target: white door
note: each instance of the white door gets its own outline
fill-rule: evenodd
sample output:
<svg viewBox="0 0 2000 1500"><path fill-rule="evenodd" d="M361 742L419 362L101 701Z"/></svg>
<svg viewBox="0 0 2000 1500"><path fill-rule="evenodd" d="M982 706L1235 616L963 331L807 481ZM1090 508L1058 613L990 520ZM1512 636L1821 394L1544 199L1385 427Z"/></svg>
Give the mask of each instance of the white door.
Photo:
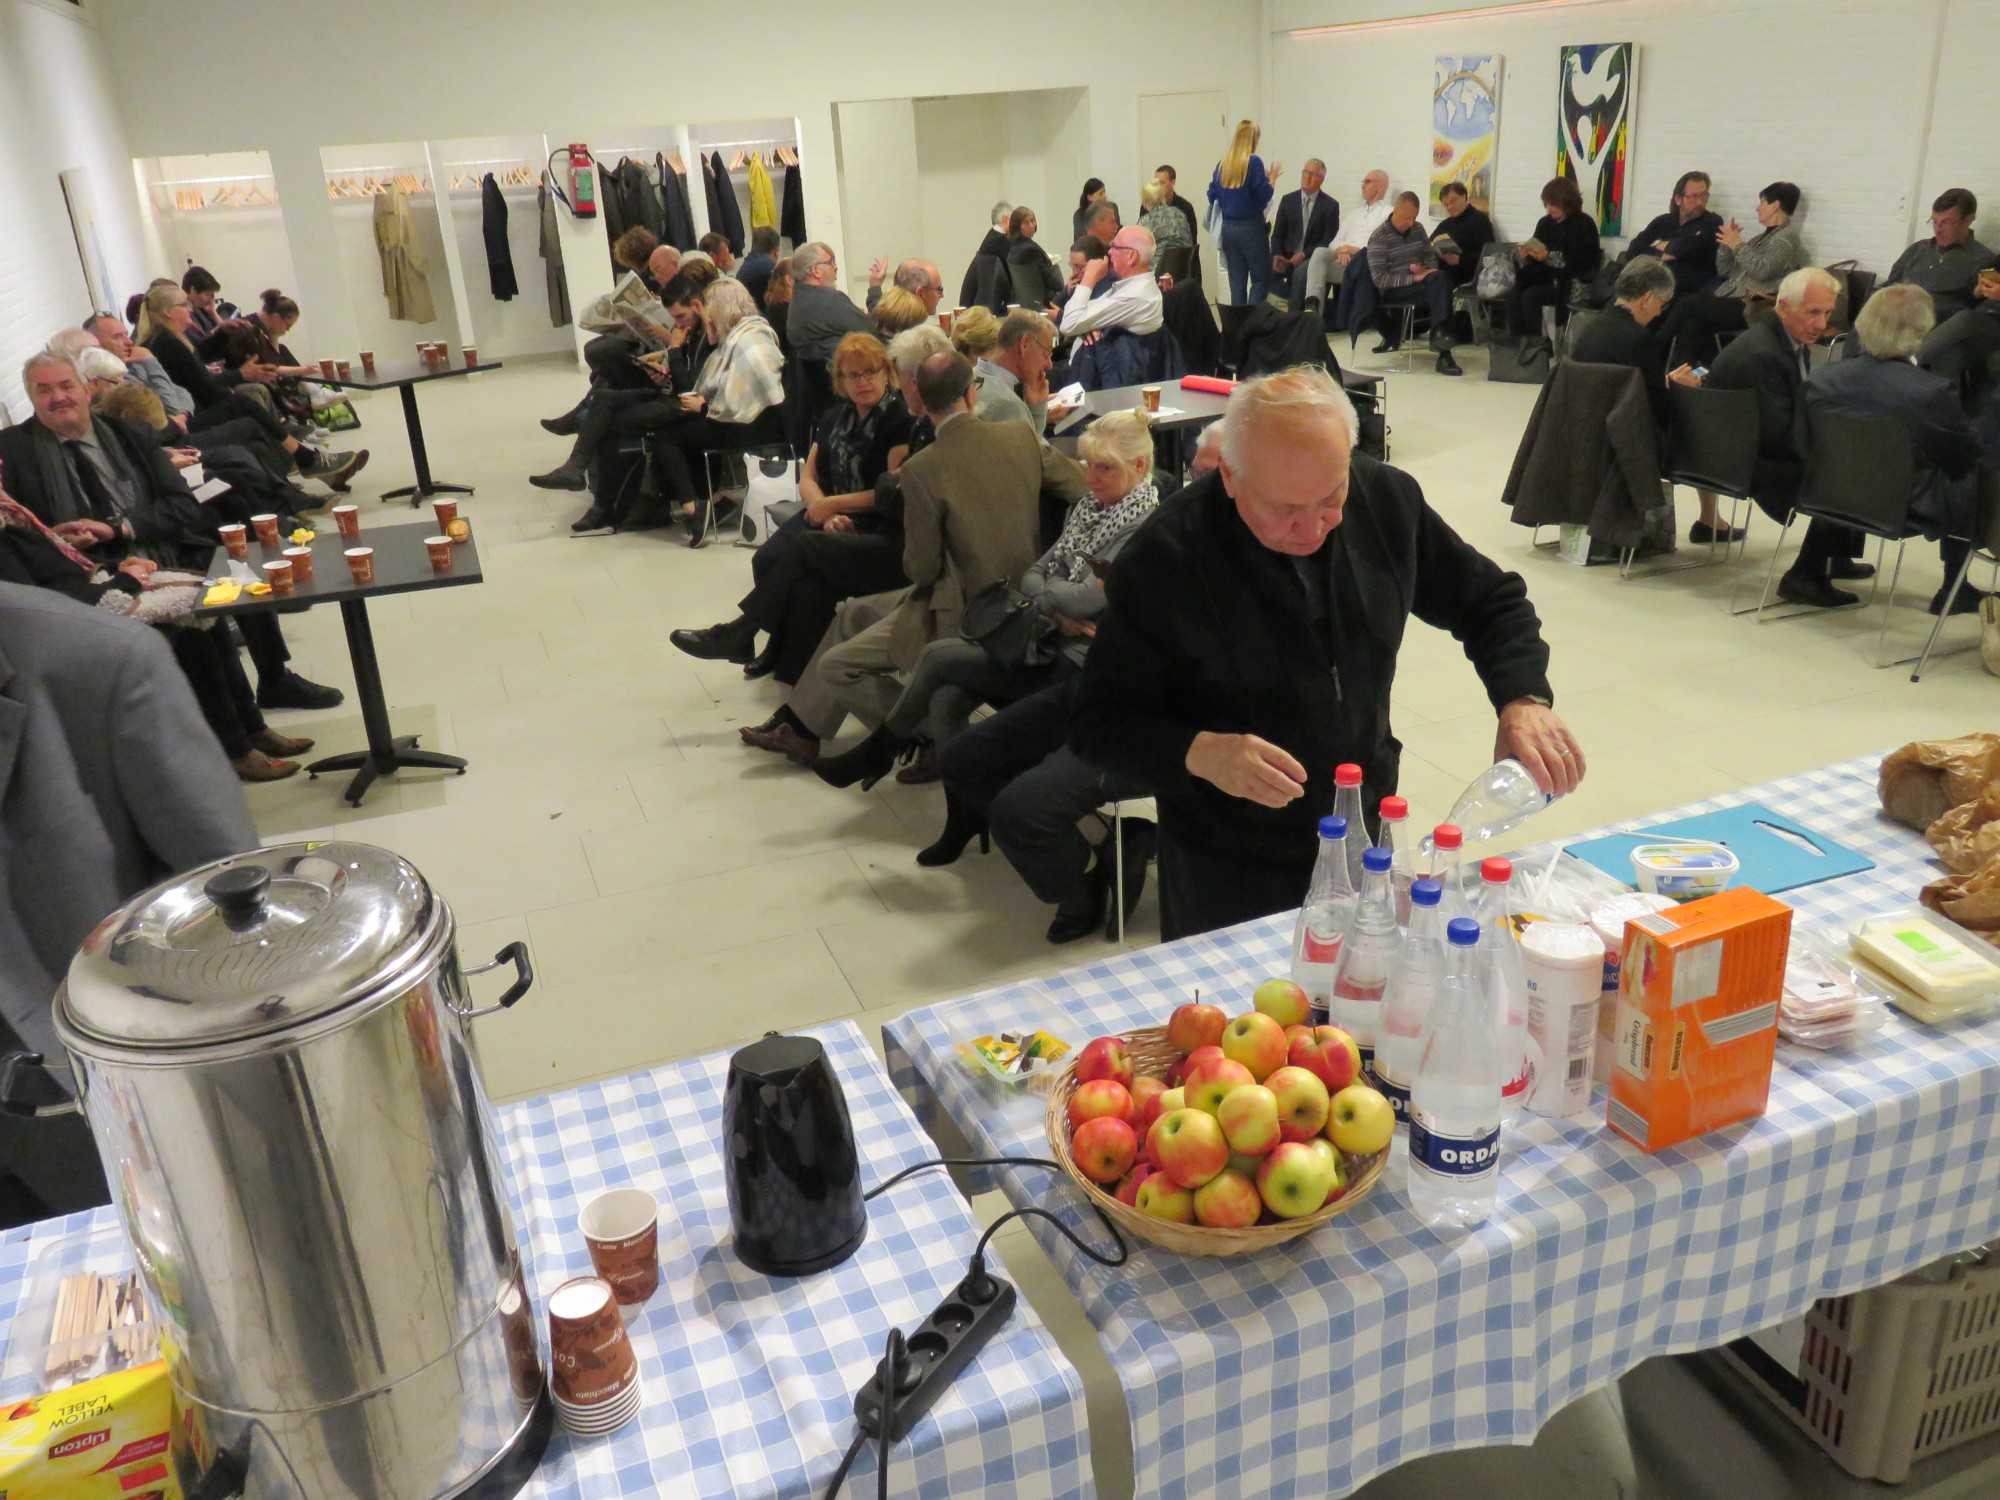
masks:
<svg viewBox="0 0 2000 1500"><path fill-rule="evenodd" d="M1138 141L1142 172L1148 177L1160 164L1171 164L1177 173L1177 194L1187 197L1201 220L1206 217L1206 188L1216 164L1227 145L1229 123L1226 117L1226 96L1220 89L1139 95ZM1203 285L1211 302L1224 284L1214 245L1204 229L1200 237ZM1116 186L1109 195L1124 202ZM1128 210L1128 221L1136 220L1136 211Z"/></svg>

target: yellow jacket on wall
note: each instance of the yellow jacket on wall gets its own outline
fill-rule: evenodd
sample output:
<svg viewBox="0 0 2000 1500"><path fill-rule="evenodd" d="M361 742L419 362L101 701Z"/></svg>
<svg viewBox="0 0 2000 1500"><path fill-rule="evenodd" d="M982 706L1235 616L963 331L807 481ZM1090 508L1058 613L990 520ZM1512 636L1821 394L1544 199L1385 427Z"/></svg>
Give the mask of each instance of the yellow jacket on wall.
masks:
<svg viewBox="0 0 2000 1500"><path fill-rule="evenodd" d="M777 228L778 222L775 196L770 178L760 158L752 154L749 161L748 180L750 199L750 228L766 227Z"/></svg>
<svg viewBox="0 0 2000 1500"><path fill-rule="evenodd" d="M382 265L383 285L393 319L428 324L437 318L426 278L426 264L418 245L405 191L394 186L377 195L374 204L374 233Z"/></svg>

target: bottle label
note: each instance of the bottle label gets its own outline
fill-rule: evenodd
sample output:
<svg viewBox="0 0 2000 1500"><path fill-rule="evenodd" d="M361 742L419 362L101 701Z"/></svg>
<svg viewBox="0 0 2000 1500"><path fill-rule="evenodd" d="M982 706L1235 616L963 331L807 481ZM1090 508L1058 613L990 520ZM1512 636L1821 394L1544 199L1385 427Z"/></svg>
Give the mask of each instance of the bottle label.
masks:
<svg viewBox="0 0 2000 1500"><path fill-rule="evenodd" d="M1488 1131L1472 1136L1445 1135L1434 1130L1421 1113L1413 1109L1410 1115L1410 1160L1437 1174L1463 1183L1497 1174L1500 1129L1497 1123Z"/></svg>
<svg viewBox="0 0 2000 1500"><path fill-rule="evenodd" d="M1408 1084L1399 1082L1390 1074L1382 1070L1378 1059L1371 1074L1373 1085L1390 1103L1399 1124L1408 1125L1410 1114L1411 1089Z"/></svg>
<svg viewBox="0 0 2000 1500"><path fill-rule="evenodd" d="M1307 929L1302 935L1301 956L1307 963L1330 964L1337 960L1342 944L1344 934L1337 934L1329 938L1321 938Z"/></svg>

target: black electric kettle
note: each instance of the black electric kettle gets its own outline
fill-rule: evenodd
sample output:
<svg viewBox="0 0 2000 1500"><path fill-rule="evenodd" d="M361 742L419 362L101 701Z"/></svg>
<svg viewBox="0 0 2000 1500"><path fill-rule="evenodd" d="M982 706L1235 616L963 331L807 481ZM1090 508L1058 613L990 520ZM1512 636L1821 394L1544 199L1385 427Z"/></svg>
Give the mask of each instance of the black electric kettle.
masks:
<svg viewBox="0 0 2000 1500"><path fill-rule="evenodd" d="M772 1033L732 1055L725 1085L723 1120L726 1184L737 1255L752 1269L771 1276L802 1276L834 1266L852 1254L867 1235L867 1216L852 1125L841 1085L822 1044L813 1038Z"/></svg>

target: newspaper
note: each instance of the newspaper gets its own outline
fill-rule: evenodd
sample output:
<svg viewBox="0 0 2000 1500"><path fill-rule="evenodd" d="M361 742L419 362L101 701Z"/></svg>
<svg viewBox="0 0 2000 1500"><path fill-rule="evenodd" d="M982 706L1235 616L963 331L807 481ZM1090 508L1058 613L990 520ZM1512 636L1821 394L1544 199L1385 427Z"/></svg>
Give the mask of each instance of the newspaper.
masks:
<svg viewBox="0 0 2000 1500"><path fill-rule="evenodd" d="M672 318L665 307L635 272L628 272L616 285L611 293L600 296L587 307L579 321L585 329L596 332L627 332L651 350L668 348L668 336L673 327Z"/></svg>

